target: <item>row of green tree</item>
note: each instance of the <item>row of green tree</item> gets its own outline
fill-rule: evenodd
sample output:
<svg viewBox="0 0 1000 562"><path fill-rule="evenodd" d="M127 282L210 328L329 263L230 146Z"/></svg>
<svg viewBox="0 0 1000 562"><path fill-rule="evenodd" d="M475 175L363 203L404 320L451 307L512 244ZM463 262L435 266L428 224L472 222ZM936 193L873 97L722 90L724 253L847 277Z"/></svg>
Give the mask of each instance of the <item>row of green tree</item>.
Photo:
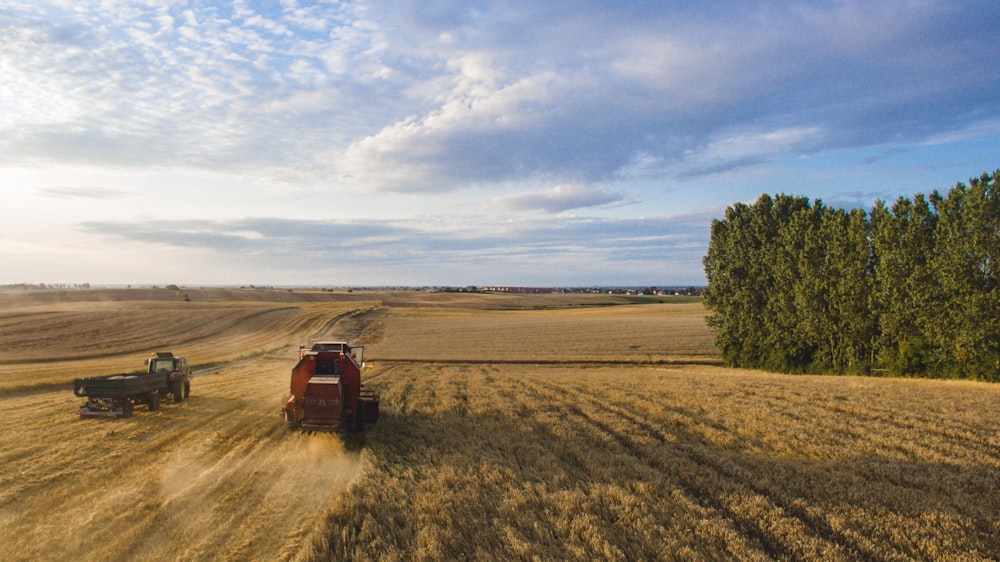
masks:
<svg viewBox="0 0 1000 562"><path fill-rule="evenodd" d="M754 204L733 204L722 219L713 221L708 252L703 261L708 281L703 300L711 313L709 323L727 365L785 372L841 373L882 373L907 376L958 377L1000 382L1000 291L998 287L1000 243L1000 170L940 193L898 199L890 206L879 200L871 210L829 208L819 201L791 195L761 196Z"/></svg>

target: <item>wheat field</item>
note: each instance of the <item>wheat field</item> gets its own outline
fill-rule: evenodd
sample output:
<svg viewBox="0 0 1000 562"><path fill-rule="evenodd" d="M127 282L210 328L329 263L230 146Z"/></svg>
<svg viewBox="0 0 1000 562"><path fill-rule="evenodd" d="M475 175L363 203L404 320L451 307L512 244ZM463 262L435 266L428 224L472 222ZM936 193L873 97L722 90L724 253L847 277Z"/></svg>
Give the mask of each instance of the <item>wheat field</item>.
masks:
<svg viewBox="0 0 1000 562"><path fill-rule="evenodd" d="M379 384L390 410L366 445L372 467L330 519L331 534L316 552L329 559L718 560L830 560L993 559L1000 553L999 492L1000 452L995 415L999 397L995 389L979 384L780 376L700 366L631 367L409 363L384 366Z"/></svg>
<svg viewBox="0 0 1000 562"><path fill-rule="evenodd" d="M0 297L0 403L7 415L0 433L0 541L8 557L18 560L990 560L1000 559L1000 388L982 383L854 377L799 377L721 368L698 303L630 305L602 296L451 295L415 292L332 294L190 290L191 302L169 302L125 292L91 300ZM365 382L382 393L382 419L358 437L289 433L278 414L300 343L332 336L366 346ZM140 406L130 419L79 419L69 383L77 366L108 372L133 368L152 350L168 349L189 357L198 371L189 400L150 413Z"/></svg>

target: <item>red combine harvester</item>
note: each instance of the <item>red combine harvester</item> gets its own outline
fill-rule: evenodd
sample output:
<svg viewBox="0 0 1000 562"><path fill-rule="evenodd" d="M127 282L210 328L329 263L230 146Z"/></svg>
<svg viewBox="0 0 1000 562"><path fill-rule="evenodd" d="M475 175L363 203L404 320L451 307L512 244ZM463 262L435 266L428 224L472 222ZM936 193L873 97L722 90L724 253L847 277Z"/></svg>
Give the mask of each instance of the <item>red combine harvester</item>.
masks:
<svg viewBox="0 0 1000 562"><path fill-rule="evenodd" d="M310 348L300 347L300 359L291 372L290 396L282 410L290 429L330 432L362 431L365 424L377 422L379 413L379 396L376 391L363 388L360 375L363 362L363 347L352 348L345 342L315 342Z"/></svg>

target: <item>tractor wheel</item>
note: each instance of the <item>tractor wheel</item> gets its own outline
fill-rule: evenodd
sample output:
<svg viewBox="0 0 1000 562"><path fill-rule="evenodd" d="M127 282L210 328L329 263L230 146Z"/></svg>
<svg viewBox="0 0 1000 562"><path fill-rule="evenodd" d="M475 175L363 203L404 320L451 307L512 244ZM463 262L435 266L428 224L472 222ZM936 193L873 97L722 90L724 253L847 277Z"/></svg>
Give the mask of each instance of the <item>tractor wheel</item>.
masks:
<svg viewBox="0 0 1000 562"><path fill-rule="evenodd" d="M359 400L356 415L356 429L358 432L362 432L364 428L365 418L365 403Z"/></svg>
<svg viewBox="0 0 1000 562"><path fill-rule="evenodd" d="M157 411L160 406L160 397L158 393L153 393L148 397L147 402L149 411Z"/></svg>
<svg viewBox="0 0 1000 562"><path fill-rule="evenodd" d="M120 417L125 418L130 418L132 415L134 406L130 399L127 398L122 401L122 412Z"/></svg>
<svg viewBox="0 0 1000 562"><path fill-rule="evenodd" d="M172 391L174 402L183 402L186 397L186 389L184 381L178 381L172 385Z"/></svg>

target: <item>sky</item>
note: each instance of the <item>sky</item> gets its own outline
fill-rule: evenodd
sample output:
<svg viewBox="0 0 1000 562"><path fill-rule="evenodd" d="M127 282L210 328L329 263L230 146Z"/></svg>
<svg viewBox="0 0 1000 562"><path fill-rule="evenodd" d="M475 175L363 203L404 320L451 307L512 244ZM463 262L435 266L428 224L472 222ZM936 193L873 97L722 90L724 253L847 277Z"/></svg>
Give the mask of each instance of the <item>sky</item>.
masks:
<svg viewBox="0 0 1000 562"><path fill-rule="evenodd" d="M755 201L762 193L806 196L832 206L857 208L950 187L1000 167L1000 8L994 0L680 1L372 1L0 0L0 284L41 283L322 286L465 285L564 286L681 286L702 284L711 223L735 203Z"/></svg>

